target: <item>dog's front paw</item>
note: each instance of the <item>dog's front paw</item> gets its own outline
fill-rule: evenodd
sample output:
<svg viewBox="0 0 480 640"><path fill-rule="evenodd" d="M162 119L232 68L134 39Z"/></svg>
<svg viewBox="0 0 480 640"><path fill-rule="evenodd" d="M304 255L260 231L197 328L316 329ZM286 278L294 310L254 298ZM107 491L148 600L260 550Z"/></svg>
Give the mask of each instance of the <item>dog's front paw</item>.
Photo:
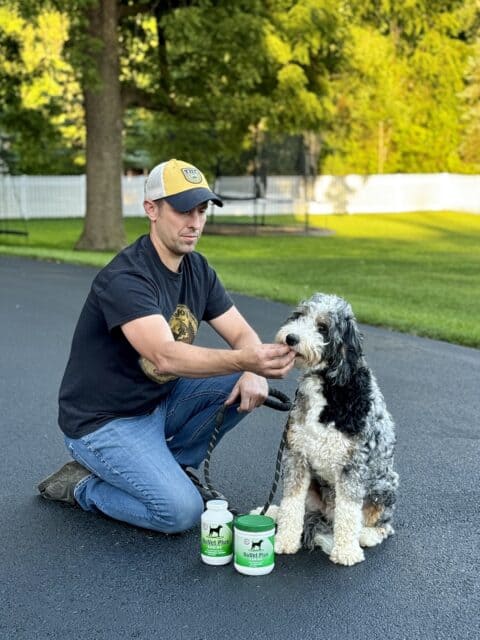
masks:
<svg viewBox="0 0 480 640"><path fill-rule="evenodd" d="M294 554L300 549L301 545L301 540L298 536L284 535L280 535L276 534L275 541L274 549L276 554Z"/></svg>
<svg viewBox="0 0 480 640"><path fill-rule="evenodd" d="M365 558L364 552L358 544L346 547L342 547L334 546L331 553L329 557L332 562L346 566L351 566L358 563L363 561Z"/></svg>

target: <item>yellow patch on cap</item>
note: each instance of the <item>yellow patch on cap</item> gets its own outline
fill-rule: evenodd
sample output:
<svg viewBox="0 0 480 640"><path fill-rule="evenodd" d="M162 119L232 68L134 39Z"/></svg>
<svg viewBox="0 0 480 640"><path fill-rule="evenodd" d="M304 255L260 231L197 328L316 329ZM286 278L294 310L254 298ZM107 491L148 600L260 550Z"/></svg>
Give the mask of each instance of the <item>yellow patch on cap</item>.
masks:
<svg viewBox="0 0 480 640"><path fill-rule="evenodd" d="M203 174L194 166L178 160L170 160L165 164L163 172L163 182L165 197L178 194L193 188L204 187L208 189L210 188Z"/></svg>

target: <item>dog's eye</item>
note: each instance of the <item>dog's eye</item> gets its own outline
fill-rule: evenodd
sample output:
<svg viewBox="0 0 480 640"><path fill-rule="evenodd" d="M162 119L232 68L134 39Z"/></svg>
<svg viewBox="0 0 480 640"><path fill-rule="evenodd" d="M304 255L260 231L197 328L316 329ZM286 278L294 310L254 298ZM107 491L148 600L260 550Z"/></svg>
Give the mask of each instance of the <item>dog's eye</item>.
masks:
<svg viewBox="0 0 480 640"><path fill-rule="evenodd" d="M299 318L303 315L301 312L295 311L289 316L288 321L290 321L295 320Z"/></svg>
<svg viewBox="0 0 480 640"><path fill-rule="evenodd" d="M327 334L328 332L328 326L326 323L322 322L317 322L317 329L319 333L323 334Z"/></svg>

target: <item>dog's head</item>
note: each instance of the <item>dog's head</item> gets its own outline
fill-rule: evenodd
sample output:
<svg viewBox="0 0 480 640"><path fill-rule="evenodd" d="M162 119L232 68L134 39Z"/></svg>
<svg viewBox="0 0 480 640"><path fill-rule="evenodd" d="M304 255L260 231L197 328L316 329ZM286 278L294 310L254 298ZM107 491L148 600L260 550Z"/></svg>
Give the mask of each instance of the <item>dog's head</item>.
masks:
<svg viewBox="0 0 480 640"><path fill-rule="evenodd" d="M296 308L277 333L276 341L288 345L297 352L296 366L303 369L319 368L336 384L343 386L348 383L352 375L357 368L363 355L361 345L362 339L350 304L342 298L335 295L316 293L310 299L300 302Z"/></svg>

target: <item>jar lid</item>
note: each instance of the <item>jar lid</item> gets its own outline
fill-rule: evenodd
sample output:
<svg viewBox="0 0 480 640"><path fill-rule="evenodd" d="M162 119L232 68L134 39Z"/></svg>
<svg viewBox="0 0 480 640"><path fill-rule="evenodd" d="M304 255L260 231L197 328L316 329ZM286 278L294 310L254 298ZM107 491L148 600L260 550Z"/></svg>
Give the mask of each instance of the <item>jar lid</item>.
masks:
<svg viewBox="0 0 480 640"><path fill-rule="evenodd" d="M275 521L271 518L267 516L251 514L235 517L234 526L239 529L244 531L259 532L268 531L275 528Z"/></svg>
<svg viewBox="0 0 480 640"><path fill-rule="evenodd" d="M225 500L217 499L213 499L215 500L207 500L206 505L207 509L218 510L226 510L228 507L228 502Z"/></svg>

